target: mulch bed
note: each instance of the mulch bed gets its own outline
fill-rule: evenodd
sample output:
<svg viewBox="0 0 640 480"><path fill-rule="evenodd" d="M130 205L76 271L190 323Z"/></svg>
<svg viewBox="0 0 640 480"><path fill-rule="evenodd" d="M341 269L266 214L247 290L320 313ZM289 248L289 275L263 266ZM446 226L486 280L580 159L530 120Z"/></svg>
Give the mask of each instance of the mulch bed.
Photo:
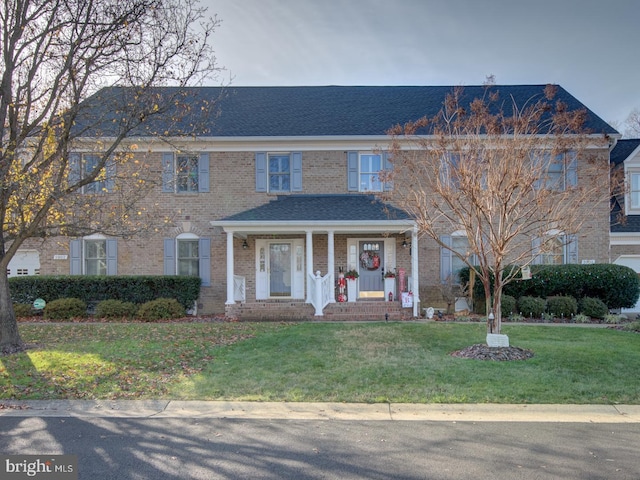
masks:
<svg viewBox="0 0 640 480"><path fill-rule="evenodd" d="M484 344L477 344L451 353L450 355L455 357L480 360L504 361L525 360L533 357L534 353L530 350L517 347L490 347Z"/></svg>

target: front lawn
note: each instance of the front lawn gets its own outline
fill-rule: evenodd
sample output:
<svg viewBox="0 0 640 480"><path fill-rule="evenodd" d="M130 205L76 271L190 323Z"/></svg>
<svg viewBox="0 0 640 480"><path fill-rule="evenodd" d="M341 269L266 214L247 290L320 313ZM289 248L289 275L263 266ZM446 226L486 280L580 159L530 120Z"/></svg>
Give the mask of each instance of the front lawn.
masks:
<svg viewBox="0 0 640 480"><path fill-rule="evenodd" d="M640 366L640 334L610 329L539 325L505 325L502 332L509 335L512 345L532 350L536 355L530 360L507 362L483 361L452 357L449 353L484 341L484 324L414 323L216 323L205 323L20 325L24 341L41 344L39 348L0 358L0 399L117 398L156 398L218 400L455 403L617 403L640 404L640 385L636 380Z"/></svg>

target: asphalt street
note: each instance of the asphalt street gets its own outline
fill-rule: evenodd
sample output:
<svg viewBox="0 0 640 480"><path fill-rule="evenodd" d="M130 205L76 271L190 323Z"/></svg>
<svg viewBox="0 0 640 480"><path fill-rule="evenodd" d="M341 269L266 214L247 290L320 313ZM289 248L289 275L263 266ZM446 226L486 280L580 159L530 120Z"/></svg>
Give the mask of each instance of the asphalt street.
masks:
<svg viewBox="0 0 640 480"><path fill-rule="evenodd" d="M59 402L21 402L0 410L0 451L4 454L72 454L78 457L79 479L114 479L495 479L639 479L640 475L640 406L494 405L424 405L296 404L224 402L98 402L63 401Z"/></svg>

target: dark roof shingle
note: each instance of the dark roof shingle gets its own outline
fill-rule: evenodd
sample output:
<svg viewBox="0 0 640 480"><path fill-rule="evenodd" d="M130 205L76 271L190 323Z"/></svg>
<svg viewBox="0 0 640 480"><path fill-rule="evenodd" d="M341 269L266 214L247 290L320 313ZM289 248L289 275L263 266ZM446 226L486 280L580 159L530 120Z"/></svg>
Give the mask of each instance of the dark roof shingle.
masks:
<svg viewBox="0 0 640 480"><path fill-rule="evenodd" d="M189 107L181 113L172 112L153 118L144 130L139 129L132 133L142 136L161 134L228 137L317 136L383 136L393 126L435 115L440 111L447 95L453 92L453 86L277 86L273 87L188 87L178 103ZM121 120L117 112L121 105L146 101L131 97L133 90L112 86L99 92L85 101L85 112L76 121L78 129L91 127L86 133L115 134ZM499 92L499 104L508 116L513 102L520 107L544 97L545 85L503 85L499 86L467 86L463 88L462 99L468 106L474 99L486 96L488 92ZM593 133L616 134L614 129L589 109L584 127ZM570 111L587 107L558 85L555 100L564 102ZM153 91L165 96L176 95L177 89L163 86ZM208 112L208 116L203 119L203 112ZM95 123L100 128L91 128Z"/></svg>

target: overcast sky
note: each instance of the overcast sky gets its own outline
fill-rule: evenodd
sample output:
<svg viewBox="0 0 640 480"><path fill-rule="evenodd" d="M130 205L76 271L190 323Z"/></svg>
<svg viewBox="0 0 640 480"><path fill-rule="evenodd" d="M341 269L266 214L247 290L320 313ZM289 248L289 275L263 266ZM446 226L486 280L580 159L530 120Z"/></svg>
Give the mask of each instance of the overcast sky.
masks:
<svg viewBox="0 0 640 480"><path fill-rule="evenodd" d="M488 75L494 75L497 84L560 84L606 121L617 122L619 130L624 130L624 121L633 108L640 108L640 0L201 0L223 22L212 38L219 64L227 69L226 79L232 76L232 86L312 85L476 85L483 83Z"/></svg>

